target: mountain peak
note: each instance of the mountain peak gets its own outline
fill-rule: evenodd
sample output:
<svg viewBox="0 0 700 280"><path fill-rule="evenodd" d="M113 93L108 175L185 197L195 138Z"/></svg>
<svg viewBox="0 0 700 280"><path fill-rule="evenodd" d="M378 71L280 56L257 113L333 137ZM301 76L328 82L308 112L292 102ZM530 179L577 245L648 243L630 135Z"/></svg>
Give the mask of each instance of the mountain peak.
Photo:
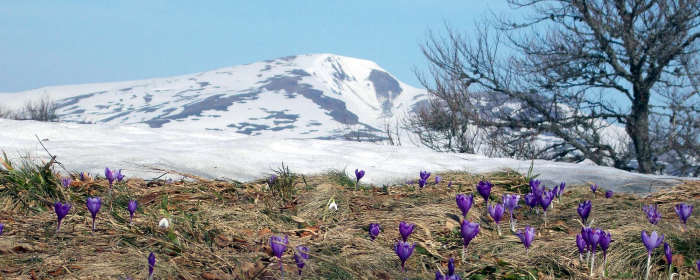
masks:
<svg viewBox="0 0 700 280"><path fill-rule="evenodd" d="M290 56L181 76L123 82L49 87L6 95L18 97L5 100L17 100L7 105L18 108L26 98L49 94L59 105L59 115L63 121L137 125L142 126L213 130L222 130L251 135L263 135L288 138L343 138L350 132L376 137L380 137L385 125L397 122L399 115L425 99L425 91L408 86L371 61L332 54L309 54Z"/></svg>

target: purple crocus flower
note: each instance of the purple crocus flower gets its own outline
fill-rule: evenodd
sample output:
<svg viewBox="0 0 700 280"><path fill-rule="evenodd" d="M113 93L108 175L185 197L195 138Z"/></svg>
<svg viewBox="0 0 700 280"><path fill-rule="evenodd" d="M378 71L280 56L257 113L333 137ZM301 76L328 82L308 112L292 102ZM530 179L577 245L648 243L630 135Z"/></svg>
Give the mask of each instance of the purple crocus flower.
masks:
<svg viewBox="0 0 700 280"><path fill-rule="evenodd" d="M596 184L592 184L590 187L590 188L592 191L594 195L594 198L596 193L596 192L598 188L598 185Z"/></svg>
<svg viewBox="0 0 700 280"><path fill-rule="evenodd" d="M535 236L535 228L533 227L527 226L526 225L525 230L524 234L520 229L517 233L515 233L520 239L526 249L526 255L528 255L530 246Z"/></svg>
<svg viewBox="0 0 700 280"><path fill-rule="evenodd" d="M579 204L577 211L582 220L584 225L586 224L587 220L592 208L592 203L589 199L588 201L584 201L584 202Z"/></svg>
<svg viewBox="0 0 700 280"><path fill-rule="evenodd" d="M395 252L400 259L401 261L401 266L403 271L405 272L405 264L406 260L410 257L417 243L414 242L412 245L407 242L405 242L399 241L395 246Z"/></svg>
<svg viewBox="0 0 700 280"><path fill-rule="evenodd" d="M2 223L0 223L0 237L2 235L4 227L4 224Z"/></svg>
<svg viewBox="0 0 700 280"><path fill-rule="evenodd" d="M476 188L479 194L483 197L485 202L485 206L488 205L488 200L493 184L489 181L481 181L477 184Z"/></svg>
<svg viewBox="0 0 700 280"><path fill-rule="evenodd" d="M651 233L653 234L649 235L643 230L641 234L641 238L644 245L647 249L648 250L647 269L645 279L648 279L649 271L650 273L651 263L651 255L652 251L662 243L664 238L664 235L659 236L656 231L655 231Z"/></svg>
<svg viewBox="0 0 700 280"><path fill-rule="evenodd" d="M116 172L115 177L117 181L117 182L121 182L124 178L125 177L122 173L122 170L121 169Z"/></svg>
<svg viewBox="0 0 700 280"><path fill-rule="evenodd" d="M532 209L536 209L536 207L538 204L538 200L535 195L536 194L530 193L529 193L523 197L526 204L527 205L530 207L530 211L532 211Z"/></svg>
<svg viewBox="0 0 700 280"><path fill-rule="evenodd" d="M445 280L445 276L441 274L439 270L436 270L435 280Z"/></svg>
<svg viewBox="0 0 700 280"><path fill-rule="evenodd" d="M665 242L664 243L664 251L666 259L670 267L672 264L672 250L669 244Z"/></svg>
<svg viewBox="0 0 700 280"><path fill-rule="evenodd" d="M370 239L373 240L377 237L380 232L380 227L378 223L371 223L369 226L369 231Z"/></svg>
<svg viewBox="0 0 700 280"><path fill-rule="evenodd" d="M173 179L171 178L170 178L166 180L166 184L172 184L173 183Z"/></svg>
<svg viewBox="0 0 700 280"><path fill-rule="evenodd" d="M356 179L356 184L358 184L360 179L365 175L365 171L364 170L360 170L356 169L355 171Z"/></svg>
<svg viewBox="0 0 700 280"><path fill-rule="evenodd" d="M561 182L563 183L560 183L557 193L557 195L556 195L560 203L561 198L563 195L565 187L565 182Z"/></svg>
<svg viewBox="0 0 700 280"><path fill-rule="evenodd" d="M83 172L80 172L80 180L82 181L86 181L86 178L90 175Z"/></svg>
<svg viewBox="0 0 700 280"><path fill-rule="evenodd" d="M466 216L470 209L473 203L473 196L474 195L470 194L468 196L464 194L458 194L456 197L456 202L458 207L461 211L463 215L463 218L466 219Z"/></svg>
<svg viewBox="0 0 700 280"><path fill-rule="evenodd" d="M442 177L436 175L435 178L435 185L438 185L442 179Z"/></svg>
<svg viewBox="0 0 700 280"><path fill-rule="evenodd" d="M94 233L95 229L95 220L96 216L100 209L101 205L101 198L99 197L94 197L92 198L88 197L87 200L87 208L91 214L92 216L93 223L92 224L92 230Z"/></svg>
<svg viewBox="0 0 700 280"><path fill-rule="evenodd" d="M694 205L690 205L683 203L679 203L681 204L678 204L674 207L675 211L680 219L683 226L684 230L687 230L687 220L690 216L692 214L693 206Z"/></svg>
<svg viewBox="0 0 700 280"><path fill-rule="evenodd" d="M455 265L454 258L451 257L448 262L448 276L453 276L455 273Z"/></svg>
<svg viewBox="0 0 700 280"><path fill-rule="evenodd" d="M452 184L452 180L451 179L448 183L447 187L450 188L451 188Z"/></svg>
<svg viewBox="0 0 700 280"><path fill-rule="evenodd" d="M518 202L520 198L520 195L511 194L507 194L502 197L503 204L509 211L510 215L510 219L511 231L515 232L515 220L513 214L514 209L518 206Z"/></svg>
<svg viewBox="0 0 700 280"><path fill-rule="evenodd" d="M414 181L413 183L413 180L406 181L406 184L409 185L413 185Z"/></svg>
<svg viewBox="0 0 700 280"><path fill-rule="evenodd" d="M407 239L413 231L414 227L414 224L409 224L404 222L400 222L399 227L399 231L402 237L402 239L405 243L407 240Z"/></svg>
<svg viewBox="0 0 700 280"><path fill-rule="evenodd" d="M586 251L587 244L585 240L581 234L577 234L576 239L576 243L579 250L580 255L580 259L583 264L583 255Z"/></svg>
<svg viewBox="0 0 700 280"><path fill-rule="evenodd" d="M646 213L647 215L647 219L651 224L656 225L659 223L661 217L661 213L656 209L658 205L654 205L654 207L648 206L644 206L643 209Z"/></svg>
<svg viewBox="0 0 700 280"><path fill-rule="evenodd" d="M156 263L156 258L154 252L151 251L148 257L149 273L148 279L152 279L153 274Z"/></svg>
<svg viewBox="0 0 700 280"><path fill-rule="evenodd" d="M613 191L611 190L607 190L605 193L605 197L608 198L612 198L613 196Z"/></svg>
<svg viewBox="0 0 700 280"><path fill-rule="evenodd" d="M696 262L696 267L699 274L700 272L700 260L699 258Z"/></svg>
<svg viewBox="0 0 700 280"><path fill-rule="evenodd" d="M535 196L535 197L539 198L542 194L545 188L544 184L543 186L542 184L542 188L539 188L540 184L541 186L541 181L532 179L529 181L530 189L531 187L531 191Z"/></svg>
<svg viewBox="0 0 700 280"><path fill-rule="evenodd" d="M431 173L426 171L421 171L420 173L420 177L422 180L426 180L430 177Z"/></svg>
<svg viewBox="0 0 700 280"><path fill-rule="evenodd" d="M545 227L548 219L546 217L547 209L551 204L552 201L554 197L554 193L552 191L546 192L548 191L544 191L542 195L539 198L539 204L542 206L544 213Z"/></svg>
<svg viewBox="0 0 700 280"><path fill-rule="evenodd" d="M130 213L130 222L133 226L133 217L135 210L136 212L137 206L137 201L134 200L130 200L127 208Z"/></svg>
<svg viewBox="0 0 700 280"><path fill-rule="evenodd" d="M271 248L275 255L278 259L281 272L282 276L284 275L284 271L282 263L282 257L285 251L288 244L289 244L287 235L284 236L284 239L281 235L277 236L273 235L270 239L270 244Z"/></svg>
<svg viewBox="0 0 700 280"><path fill-rule="evenodd" d="M61 181L62 186L67 188L68 187L69 187L72 182L72 179L68 177L64 177L66 178L62 178Z"/></svg>
<svg viewBox="0 0 700 280"><path fill-rule="evenodd" d="M298 271L298 272L301 277L303 267L305 266L306 260L308 260L309 256L308 254L309 250L307 247L301 246L296 246L295 255L294 254L296 265L297 263Z"/></svg>
<svg viewBox="0 0 700 280"><path fill-rule="evenodd" d="M277 178L277 176L273 174L274 175L271 175L268 182L270 186L272 186L276 180Z"/></svg>
<svg viewBox="0 0 700 280"><path fill-rule="evenodd" d="M610 232L604 232L603 230L599 243L604 255L604 277L606 277L607 269L607 250L609 246L612 241Z"/></svg>
<svg viewBox="0 0 700 280"><path fill-rule="evenodd" d="M64 204L60 203L61 202L58 202L54 203L54 209L58 219L57 232L60 230L61 222L63 218L67 215L72 205L68 203Z"/></svg>
<svg viewBox="0 0 700 280"><path fill-rule="evenodd" d="M488 207L488 211L490 215L497 225L497 230L500 237L501 234L500 230L500 226L499 224L502 217L504 213L505 209L503 205L504 204L496 204L494 205L489 205Z"/></svg>
<svg viewBox="0 0 700 280"><path fill-rule="evenodd" d="M423 188L426 184L426 180L422 179L419 179L418 183L420 188Z"/></svg>
<svg viewBox="0 0 700 280"><path fill-rule="evenodd" d="M109 188L108 193L111 194L112 187L113 183L116 179L116 175L114 171L113 171L108 168L106 168L105 171L105 176L109 183Z"/></svg>
<svg viewBox="0 0 700 280"><path fill-rule="evenodd" d="M479 224L474 222L470 222L469 220L463 220L461 226L461 231L460 229L461 236L463 240L463 245L462 258L465 259L466 248L467 248L471 240L477 236L480 231L480 226Z"/></svg>

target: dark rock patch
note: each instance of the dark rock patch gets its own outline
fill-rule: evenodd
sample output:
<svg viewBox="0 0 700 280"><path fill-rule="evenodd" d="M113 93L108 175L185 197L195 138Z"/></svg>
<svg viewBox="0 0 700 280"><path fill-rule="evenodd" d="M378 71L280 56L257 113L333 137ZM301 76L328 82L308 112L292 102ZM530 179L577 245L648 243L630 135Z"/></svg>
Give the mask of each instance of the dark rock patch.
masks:
<svg viewBox="0 0 700 280"><path fill-rule="evenodd" d="M399 82L386 72L374 69L373 69L370 74L368 78L374 85L377 96L386 99L392 100L397 96L403 91L400 86Z"/></svg>
<svg viewBox="0 0 700 280"><path fill-rule="evenodd" d="M101 120L100 122L108 122L115 119L120 117L125 116L131 113L130 111L125 111L127 112L123 112Z"/></svg>
<svg viewBox="0 0 700 280"><path fill-rule="evenodd" d="M302 77L307 76L311 76L310 74L305 71L301 69L294 69L290 71L288 71L288 73L296 75Z"/></svg>
<svg viewBox="0 0 700 280"><path fill-rule="evenodd" d="M99 92L95 92L81 95L63 99L59 102L57 102L58 104L58 108L66 107L68 106L77 104L80 100L91 97L108 92L106 91L103 91Z"/></svg>
<svg viewBox="0 0 700 280"><path fill-rule="evenodd" d="M150 120L145 121L142 123L145 123L150 126L148 127L155 128L160 128L164 125L163 124L170 122L170 120L158 119L152 119Z"/></svg>
<svg viewBox="0 0 700 280"><path fill-rule="evenodd" d="M289 111L288 110L278 111L268 111L264 109L262 110L269 114L271 114L263 119L267 119L286 120L291 120L292 122L296 121L299 117L299 115L297 114L286 114L285 112Z"/></svg>
<svg viewBox="0 0 700 280"><path fill-rule="evenodd" d="M267 83L260 88L272 91L277 91L284 90L288 92L293 92L301 95L311 100L323 109L328 111L326 114L332 117L336 121L343 124L357 124L359 120L358 116L348 110L347 109L345 104L343 101L325 96L321 90L313 89L311 85L307 84L299 84L301 77L295 76L297 77L279 76L269 78L261 83Z"/></svg>
<svg viewBox="0 0 700 280"><path fill-rule="evenodd" d="M151 101L152 101L152 99L153 95L147 94L143 96L143 98L147 104L148 103Z"/></svg>
<svg viewBox="0 0 700 280"><path fill-rule="evenodd" d="M265 65L264 69L259 70L259 72L268 71L272 69L273 68L269 65Z"/></svg>
<svg viewBox="0 0 700 280"><path fill-rule="evenodd" d="M313 120L311 121L306 125L309 126L320 126L323 124L317 121Z"/></svg>
<svg viewBox="0 0 700 280"><path fill-rule="evenodd" d="M236 128L238 129L237 133L245 134L250 136L253 132L266 130L270 127L266 125L262 125L254 124L246 122L242 122L237 125L235 124L230 124L226 127Z"/></svg>
<svg viewBox="0 0 700 280"><path fill-rule="evenodd" d="M288 125L286 126L281 126L283 127L278 126L270 129L272 131L280 131L286 129L292 129L296 127L293 125Z"/></svg>
<svg viewBox="0 0 700 280"><path fill-rule="evenodd" d="M272 122L276 125L285 124L291 124L296 122L293 120L276 120Z"/></svg>
<svg viewBox="0 0 700 280"><path fill-rule="evenodd" d="M214 95L200 101L189 104L184 106L182 112L167 117L166 119L183 119L192 116L201 116L201 113L206 110L227 111L230 106L235 102L240 102L248 100L254 100L258 99L259 91L258 91L248 93L226 96L223 94Z"/></svg>
<svg viewBox="0 0 700 280"><path fill-rule="evenodd" d="M134 88L131 87L122 89L118 90L124 92L129 91L133 89Z"/></svg>
<svg viewBox="0 0 700 280"><path fill-rule="evenodd" d="M211 84L208 82L197 82L200 86L201 87L203 88Z"/></svg>
<svg viewBox="0 0 700 280"><path fill-rule="evenodd" d="M85 111L84 109L80 109L78 110L73 111L69 114L81 114L85 112Z"/></svg>

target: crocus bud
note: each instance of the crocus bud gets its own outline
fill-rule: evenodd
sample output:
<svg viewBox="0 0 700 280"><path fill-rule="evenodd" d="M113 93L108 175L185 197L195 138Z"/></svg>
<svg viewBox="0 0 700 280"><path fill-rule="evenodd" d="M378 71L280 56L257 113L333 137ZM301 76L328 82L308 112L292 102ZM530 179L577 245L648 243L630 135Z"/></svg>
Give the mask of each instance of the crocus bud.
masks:
<svg viewBox="0 0 700 280"><path fill-rule="evenodd" d="M153 274L156 262L156 258L154 252L151 251L148 257L149 274L148 279L152 279Z"/></svg>
<svg viewBox="0 0 700 280"><path fill-rule="evenodd" d="M377 237L380 232L380 227L378 223L371 223L369 226L369 231L370 239L373 240Z"/></svg>
<svg viewBox="0 0 700 280"><path fill-rule="evenodd" d="M170 224L167 218L162 218L159 223L159 227L164 228L168 228Z"/></svg>
<svg viewBox="0 0 700 280"><path fill-rule="evenodd" d="M60 202L56 202L55 204L54 202L54 209L58 219L57 231L60 230L61 222L63 218L67 215L72 205L67 203L65 204L61 204Z"/></svg>
<svg viewBox="0 0 700 280"><path fill-rule="evenodd" d="M356 179L356 183L359 183L359 180L365 175L365 171L364 170L360 170L356 169L355 171Z"/></svg>
<svg viewBox="0 0 700 280"><path fill-rule="evenodd" d="M611 190L607 190L605 193L605 197L608 198L612 198L613 196L613 191Z"/></svg>
<svg viewBox="0 0 700 280"><path fill-rule="evenodd" d="M466 216L470 209L473 203L473 196L474 195L470 194L468 196L463 194L458 194L456 197L456 202L458 207L462 213L463 214L463 218L466 219Z"/></svg>
<svg viewBox="0 0 700 280"><path fill-rule="evenodd" d="M402 237L402 239L405 243L407 240L407 239L413 231L414 227L414 224L409 224L405 222L400 222L399 227L399 231Z"/></svg>
<svg viewBox="0 0 700 280"><path fill-rule="evenodd" d="M479 194L484 198L485 204L486 205L487 205L489 196L491 192L492 186L493 186L491 182L487 181L481 181L477 184L476 188Z"/></svg>
<svg viewBox="0 0 700 280"><path fill-rule="evenodd" d="M95 218L101 207L101 198L99 197L95 197L91 198L87 198L87 208L91 214L92 216L93 223L92 224L92 229L94 233L95 229Z"/></svg>
<svg viewBox="0 0 700 280"><path fill-rule="evenodd" d="M128 210L130 213L130 223L134 224L133 223L133 217L135 210L136 212L137 206L137 202L134 200L130 200L128 204Z"/></svg>
<svg viewBox="0 0 700 280"><path fill-rule="evenodd" d="M401 260L401 264L402 270L405 270L405 264L406 260L410 257L417 243L413 243L412 245L407 242L405 242L399 241L395 246L395 252L400 259Z"/></svg>
<svg viewBox="0 0 700 280"><path fill-rule="evenodd" d="M295 253L294 258L295 256L295 261L297 265L299 275L303 274L302 273L302 270L304 267L309 257L308 252L309 252L309 248L302 246L296 246Z"/></svg>

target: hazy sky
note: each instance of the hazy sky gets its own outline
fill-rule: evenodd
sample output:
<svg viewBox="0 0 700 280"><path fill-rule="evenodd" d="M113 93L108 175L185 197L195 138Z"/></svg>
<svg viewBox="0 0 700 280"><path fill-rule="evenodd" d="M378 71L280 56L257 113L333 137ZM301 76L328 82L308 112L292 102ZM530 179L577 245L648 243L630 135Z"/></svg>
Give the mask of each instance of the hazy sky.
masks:
<svg viewBox="0 0 700 280"><path fill-rule="evenodd" d="M411 68L427 69L428 63L420 52L419 44L424 40L428 28L444 32L444 20L466 32L474 29L474 21L481 18L490 9L495 12L510 12L504 0L412 0L390 1L386 0L316 1L197 1L4 1L0 3L0 92L15 92L46 86L83 83L121 81L162 77L193 73L291 55L314 53L329 53L372 60L409 85L420 86Z"/></svg>

